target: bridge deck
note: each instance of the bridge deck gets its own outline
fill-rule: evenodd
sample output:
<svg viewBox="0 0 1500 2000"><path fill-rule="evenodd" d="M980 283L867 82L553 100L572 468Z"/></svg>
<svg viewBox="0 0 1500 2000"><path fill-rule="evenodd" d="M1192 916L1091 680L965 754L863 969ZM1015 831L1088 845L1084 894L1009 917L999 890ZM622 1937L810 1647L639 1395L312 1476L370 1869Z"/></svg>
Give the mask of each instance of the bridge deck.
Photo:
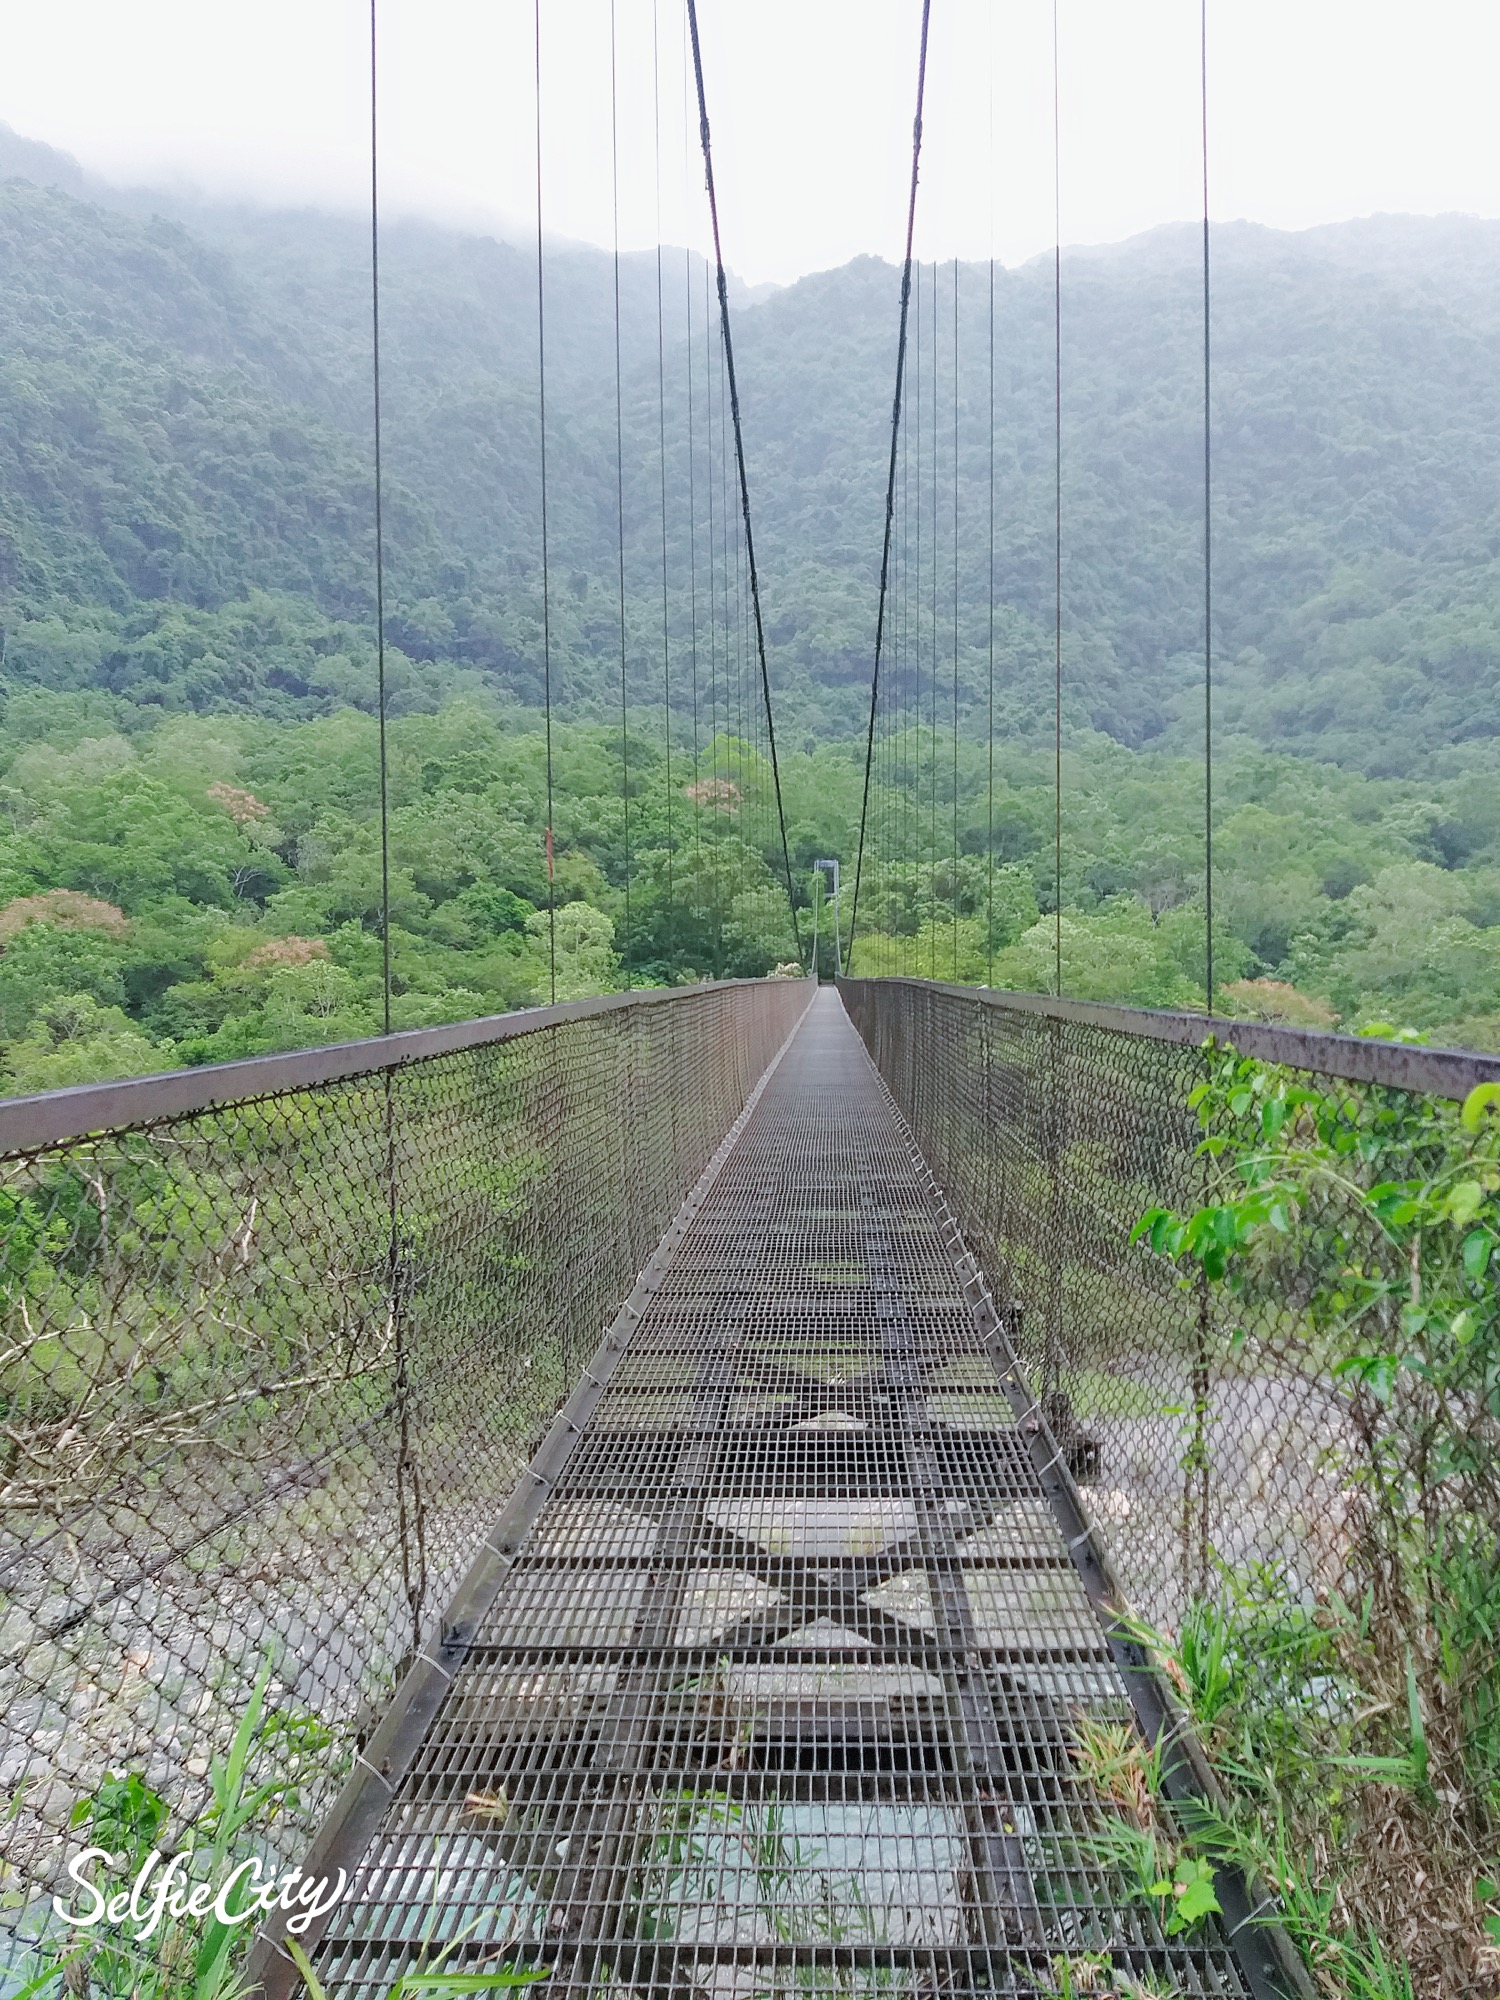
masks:
<svg viewBox="0 0 1500 2000"><path fill-rule="evenodd" d="M451 1964L469 1970L512 1956L553 1967L552 1989L727 1995L1056 1991L1056 1958L1108 1951L1125 1993L1242 1994L1248 1990L1219 1938L1164 1939L1149 1900L1121 1895L1086 1836L1096 1814L1069 1751L1079 1714L1123 1720L1129 1706L960 1288L952 1244L894 1112L833 992L823 991L769 1079L528 1531L316 1955L331 1993L383 1994L421 1939L465 1938Z"/></svg>

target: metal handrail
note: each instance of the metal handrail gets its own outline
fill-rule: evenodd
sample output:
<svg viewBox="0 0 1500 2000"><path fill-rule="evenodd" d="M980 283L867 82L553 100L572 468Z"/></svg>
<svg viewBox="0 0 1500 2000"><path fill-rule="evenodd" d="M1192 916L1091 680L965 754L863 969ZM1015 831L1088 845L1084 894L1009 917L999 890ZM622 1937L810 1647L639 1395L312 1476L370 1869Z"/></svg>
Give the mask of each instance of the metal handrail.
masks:
<svg viewBox="0 0 1500 2000"><path fill-rule="evenodd" d="M839 991L856 1004L863 986L905 986L964 997L1007 1012L1022 1013L1181 1046L1199 1047L1208 1039L1231 1046L1243 1055L1347 1081L1419 1092L1460 1101L1477 1085L1500 1081L1500 1057L1326 1031L1294 1028L1184 1011L1138 1008L894 976L878 978L839 978Z"/></svg>
<svg viewBox="0 0 1500 2000"><path fill-rule="evenodd" d="M681 1000L711 989L773 983L768 980L734 980L607 995L407 1031L103 1083L71 1086L46 1092L0 1100L0 1158L112 1130L126 1129L248 1100L345 1081L473 1047L500 1042L594 1015Z"/></svg>

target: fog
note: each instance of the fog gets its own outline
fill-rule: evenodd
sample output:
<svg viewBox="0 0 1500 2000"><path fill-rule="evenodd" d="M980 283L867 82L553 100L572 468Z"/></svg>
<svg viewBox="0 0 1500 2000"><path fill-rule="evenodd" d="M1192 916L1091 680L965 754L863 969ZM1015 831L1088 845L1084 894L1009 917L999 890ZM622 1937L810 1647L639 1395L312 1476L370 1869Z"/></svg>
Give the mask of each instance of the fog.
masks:
<svg viewBox="0 0 1500 2000"><path fill-rule="evenodd" d="M275 203L353 206L368 199L368 9L362 0L131 0L4 0L0 8L0 118L110 178ZM1380 211L1500 213L1500 162L1489 99L1500 64L1500 7L1480 0L1208 0L1212 212L1290 228ZM783 282L866 251L894 257L901 244L920 0L703 0L700 13L728 262L749 282ZM380 0L382 191L389 209L512 229L530 226L534 197L533 23L529 0ZM934 0L920 237L923 255L1025 259L1053 241L1052 0ZM1199 212L1198 0L1060 0L1061 228L1066 242L1105 242ZM672 0L615 0L619 233L625 247L705 241L706 219L694 124L686 115L685 11ZM541 0L543 160L547 228L556 235L607 244L613 235L610 0Z"/></svg>

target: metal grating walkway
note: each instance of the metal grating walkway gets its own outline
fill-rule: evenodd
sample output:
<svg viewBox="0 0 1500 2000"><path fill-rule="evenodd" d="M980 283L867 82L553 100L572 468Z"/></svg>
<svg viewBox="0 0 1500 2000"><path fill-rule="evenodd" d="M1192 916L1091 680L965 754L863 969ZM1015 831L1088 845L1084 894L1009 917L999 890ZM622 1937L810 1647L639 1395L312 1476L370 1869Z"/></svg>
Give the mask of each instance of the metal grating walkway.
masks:
<svg viewBox="0 0 1500 2000"><path fill-rule="evenodd" d="M506 1540L504 1580L479 1618L315 1959L339 2000L384 1994L419 1946L461 1937L450 1970L515 1962L552 1967L551 1989L639 1995L1054 1993L1065 1976L1054 1961L1106 1951L1122 1992L1235 1996L1249 1992L1220 1938L1165 1939L1150 1901L1121 1892L1087 1837L1098 1811L1077 1780L1069 1747L1079 1714L1125 1719L1130 1708L959 1283L952 1242L904 1131L832 989L819 992L689 1224L670 1246L623 1353L590 1384L594 1413L510 1518L530 1524Z"/></svg>

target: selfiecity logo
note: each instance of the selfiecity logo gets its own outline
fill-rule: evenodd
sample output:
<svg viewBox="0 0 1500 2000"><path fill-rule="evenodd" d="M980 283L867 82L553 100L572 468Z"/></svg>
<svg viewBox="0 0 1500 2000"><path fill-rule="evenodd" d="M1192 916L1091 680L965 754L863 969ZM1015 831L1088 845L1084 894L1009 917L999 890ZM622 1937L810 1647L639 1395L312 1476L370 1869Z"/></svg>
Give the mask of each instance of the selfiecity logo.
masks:
<svg viewBox="0 0 1500 2000"><path fill-rule="evenodd" d="M68 1863L67 1874L88 1900L82 1910L66 1906L60 1897L53 1897L53 1908L60 1921L84 1929L102 1922L135 1925L134 1942L142 1943L152 1938L164 1919L205 1918L211 1915L222 1924L236 1925L278 1909L289 1914L285 1930L299 1935L344 1897L349 1881L343 1868L335 1880L304 1876L301 1867L266 1874L258 1857L237 1864L221 1882L192 1882L183 1874L188 1856L179 1853L168 1860L154 1848L138 1871L132 1887L108 1894L90 1879L89 1871L99 1861L114 1870L125 1860L102 1847L90 1847Z"/></svg>

